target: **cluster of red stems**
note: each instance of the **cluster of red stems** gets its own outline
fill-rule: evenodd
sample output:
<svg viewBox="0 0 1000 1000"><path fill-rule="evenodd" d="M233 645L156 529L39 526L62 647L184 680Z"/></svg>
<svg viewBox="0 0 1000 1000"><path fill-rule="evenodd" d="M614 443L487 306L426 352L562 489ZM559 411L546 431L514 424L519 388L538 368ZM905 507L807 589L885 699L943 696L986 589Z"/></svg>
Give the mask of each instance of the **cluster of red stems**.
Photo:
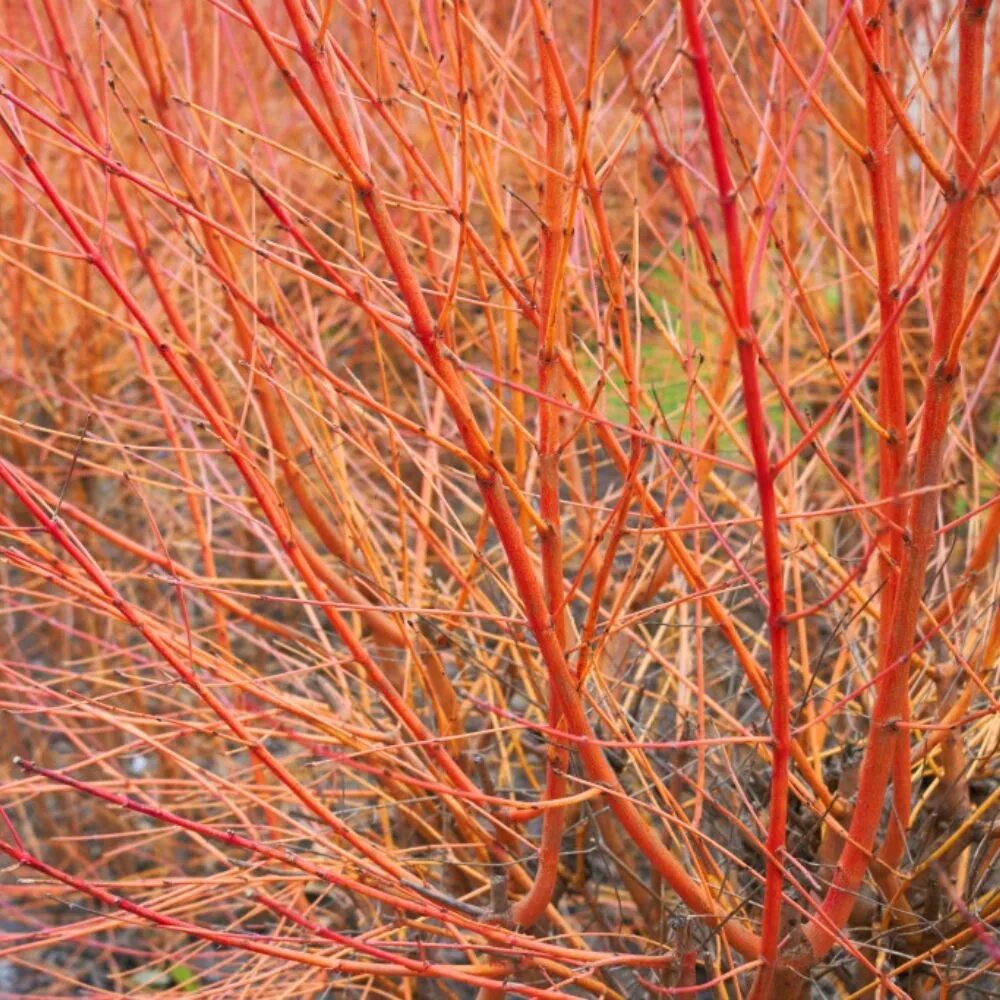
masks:
<svg viewBox="0 0 1000 1000"><path fill-rule="evenodd" d="M1000 44L990 0L509 3L456 0L11 0L0 8L0 589L0 751L0 995L284 997L978 997L1000 989L998 767L1000 312Z"/></svg>

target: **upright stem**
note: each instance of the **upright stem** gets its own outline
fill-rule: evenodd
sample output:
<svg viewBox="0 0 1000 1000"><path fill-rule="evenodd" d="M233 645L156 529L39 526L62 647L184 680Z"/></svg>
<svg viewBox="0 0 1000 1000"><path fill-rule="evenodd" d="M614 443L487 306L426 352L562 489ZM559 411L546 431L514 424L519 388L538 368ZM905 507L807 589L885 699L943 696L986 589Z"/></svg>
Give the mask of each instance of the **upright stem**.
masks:
<svg viewBox="0 0 1000 1000"><path fill-rule="evenodd" d="M935 541L936 488L941 480L949 411L958 370L959 331L964 303L982 128L982 84L986 18L991 0L966 0L960 18L956 134L958 141L956 172L958 185L955 217L946 237L938 307L917 448L914 488L890 634L878 667L879 679L849 835L826 897L805 931L816 960L826 954L836 941L854 906L857 892L869 864L879 824L888 779L903 732L899 729L905 710L910 661L929 557Z"/></svg>
<svg viewBox="0 0 1000 1000"><path fill-rule="evenodd" d="M545 161L548 166L543 184L540 250L540 340L538 352L539 419L537 441L539 468L540 514L544 524L539 542L545 595L556 638L565 655L567 644L567 614L565 596L560 498L559 451L560 411L549 401L556 395L559 374L557 345L560 339L559 283L565 236L563 163L564 145L559 92L549 53L554 44L549 25L535 10L545 127ZM556 884L561 840L565 823L565 806L545 810L535 880L529 892L513 907L513 919L519 926L531 926L544 913ZM565 795L568 753L564 746L552 746L546 765L546 798L557 799ZM548 723L558 728L562 711L553 689L549 692Z"/></svg>
<svg viewBox="0 0 1000 1000"><path fill-rule="evenodd" d="M883 507L889 526L888 548L880 551L880 577L882 582L878 638L879 662L883 660L889 642L898 583L898 572L902 557L906 502L898 497L905 489L907 445L907 428L898 304L899 279L898 183L896 173L896 158L890 144L890 109L884 91L890 56L882 0L865 0L864 7L866 41L874 57L866 65L866 132L869 149L865 162L868 168L877 272L881 341L878 365L878 416L889 437L879 437L879 498L890 502ZM881 859L892 868L902 855L910 800L910 766L905 744L901 742L894 765L894 811Z"/></svg>
<svg viewBox="0 0 1000 1000"><path fill-rule="evenodd" d="M727 160L714 86L700 25L697 0L681 0L717 185L726 238L733 309L736 322L736 343L743 388L746 423L752 453L761 514L761 528L768 593L767 619L770 644L772 701L771 714L773 746L770 800L766 845L767 853L764 904L761 926L761 957L764 963L755 988L755 997L769 997L780 941L784 875L782 861L786 835L791 739L789 681L789 656L779 530L773 472L768 451L768 430L757 370L758 360L756 340L750 309L737 209L737 194Z"/></svg>

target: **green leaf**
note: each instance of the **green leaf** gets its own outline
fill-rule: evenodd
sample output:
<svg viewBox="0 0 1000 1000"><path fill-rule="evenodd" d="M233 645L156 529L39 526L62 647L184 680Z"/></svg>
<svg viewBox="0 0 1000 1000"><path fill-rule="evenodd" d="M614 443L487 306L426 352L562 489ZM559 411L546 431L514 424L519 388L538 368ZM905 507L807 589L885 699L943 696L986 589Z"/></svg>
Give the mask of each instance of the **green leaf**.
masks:
<svg viewBox="0 0 1000 1000"><path fill-rule="evenodd" d="M196 972L189 966L181 964L173 966L169 971L169 975L176 985L181 987L184 992L196 992L198 988Z"/></svg>

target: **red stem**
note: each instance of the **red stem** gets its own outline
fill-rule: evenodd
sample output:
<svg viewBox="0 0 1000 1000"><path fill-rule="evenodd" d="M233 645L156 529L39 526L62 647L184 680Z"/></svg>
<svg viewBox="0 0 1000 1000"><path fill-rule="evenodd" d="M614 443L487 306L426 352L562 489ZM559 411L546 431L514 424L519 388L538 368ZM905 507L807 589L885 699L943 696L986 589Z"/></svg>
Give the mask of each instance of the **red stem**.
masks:
<svg viewBox="0 0 1000 1000"><path fill-rule="evenodd" d="M781 548L773 472L768 451L768 429L757 370L758 361L756 340L749 304L738 214L737 195L727 159L712 75L701 30L697 0L682 0L682 7L717 184L726 238L733 310L737 326L736 343L743 388L746 423L752 453L761 512L761 526L768 594L768 622L772 692L771 715L773 746L769 813L766 844L767 856L760 956L763 962L754 992L757 997L769 996L780 941L784 875L782 861L786 838L791 738L789 679L789 654L782 571Z"/></svg>
<svg viewBox="0 0 1000 1000"><path fill-rule="evenodd" d="M878 379L878 417L889 438L879 437L879 499L892 501L884 508L889 534L888 552L880 551L881 579L885 582L881 591L878 638L879 662L883 662L890 638L903 546L902 528L906 519L906 501L899 496L905 491L907 446L907 427L900 330L900 316L896 306L899 296L898 180L896 174L896 159L890 144L890 106L886 93L890 54L880 0L864 0L864 14L867 26L862 34L866 61L866 127L869 150L866 163L869 172L881 326ZM889 833L880 859L893 868L902 855L909 815L911 791L910 766L905 744L900 743L893 766L894 811ZM855 11L849 11L855 31L861 30Z"/></svg>
<svg viewBox="0 0 1000 1000"><path fill-rule="evenodd" d="M982 129L983 60L986 18L991 0L966 0L959 22L959 56L956 133L959 143L957 172L959 200L946 239L937 316L917 448L915 486L920 491L912 500L891 630L885 651L861 770L855 808L846 841L829 890L820 909L806 928L806 936L816 959L826 954L836 941L853 908L857 892L869 864L880 821L889 774L897 754L897 742L904 738L898 726L905 712L910 656L914 641L929 557L935 540L936 486L940 483L951 400L958 373L959 326L963 312Z"/></svg>
<svg viewBox="0 0 1000 1000"><path fill-rule="evenodd" d="M567 629L560 496L560 411L546 401L557 394L559 375L557 343L561 338L558 285L565 239L564 146L558 87L551 63L550 51L554 46L550 25L536 8L536 27L542 84L545 127L545 160L548 166L543 187L540 250L540 316L538 360L539 407L538 412L539 513L544 523L539 543L546 600L555 635L565 657L567 645ZM534 882L526 895L513 906L512 917L519 926L530 927L544 914L556 885L561 841L565 824L566 807L557 807L545 811ZM546 800L564 797L569 756L565 746L553 745L546 764ZM548 712L549 725L558 726L563 711L550 684Z"/></svg>
<svg viewBox="0 0 1000 1000"><path fill-rule="evenodd" d="M221 946L278 958L284 961L322 968L334 974L379 976L396 978L413 975L435 979L445 978L491 988L504 985L485 975L480 975L459 965L439 965L382 952L383 962L372 962L335 958L314 952L269 944L263 936L218 931L175 918L144 905L139 904L99 886L54 867L31 854L18 843L10 844L0 839L0 851L15 861L97 900L112 908L126 912L161 927ZM528 996L564 999L572 995L556 990L550 990L517 984L518 992ZM379 951L346 936L338 936L344 946L371 953ZM303 925L319 930L319 925L311 925L284 908L278 908L264 904ZM496 975L506 972L506 965L496 963L481 970Z"/></svg>
<svg viewBox="0 0 1000 1000"><path fill-rule="evenodd" d="M454 909L428 899L405 898L388 891L383 880L373 884L364 880L367 872L357 877L344 873L341 869L313 862L303 855L229 830L224 830L79 780L59 771L55 771L19 758L14 761L21 769L105 802L230 847L237 848L288 866L327 883L414 917L445 922L474 933L518 953L571 962L586 961L593 958L593 953L540 940L482 920L479 912L469 909ZM401 887L419 894L423 888L404 879ZM0 814L16 838L16 833L1 809ZM629 956L621 955L618 960L627 963Z"/></svg>

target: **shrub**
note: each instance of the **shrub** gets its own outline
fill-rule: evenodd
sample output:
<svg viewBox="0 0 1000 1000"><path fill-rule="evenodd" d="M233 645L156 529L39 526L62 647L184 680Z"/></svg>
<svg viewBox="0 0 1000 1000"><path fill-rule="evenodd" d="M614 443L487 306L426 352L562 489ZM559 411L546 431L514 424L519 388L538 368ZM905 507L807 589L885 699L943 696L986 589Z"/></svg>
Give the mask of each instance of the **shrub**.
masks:
<svg viewBox="0 0 1000 1000"><path fill-rule="evenodd" d="M4 752L0 848L7 856L0 975L8 995L430 996L979 996L998 989L997 778L998 410L997 43L989 3L680 5L396 3L33 0L7 7L3 63L3 423Z"/></svg>

